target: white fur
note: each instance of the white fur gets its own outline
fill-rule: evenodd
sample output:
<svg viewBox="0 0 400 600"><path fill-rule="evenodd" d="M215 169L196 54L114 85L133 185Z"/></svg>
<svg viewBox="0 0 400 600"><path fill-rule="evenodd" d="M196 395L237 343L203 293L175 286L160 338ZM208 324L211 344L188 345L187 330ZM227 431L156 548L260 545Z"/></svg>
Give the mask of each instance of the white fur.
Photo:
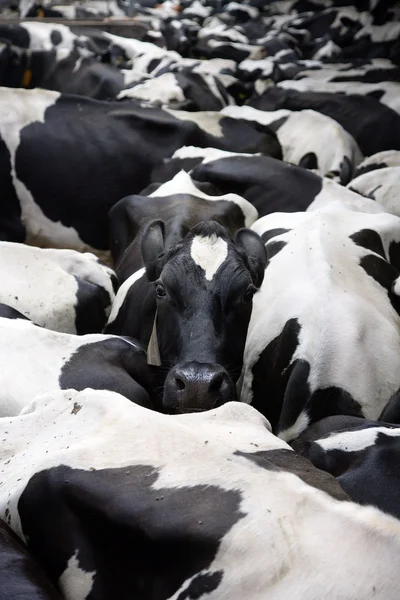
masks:
<svg viewBox="0 0 400 600"><path fill-rule="evenodd" d="M212 235L210 236L195 236L191 244L190 254L193 261L205 271L205 278L209 281L211 281L218 270L226 260L228 253L228 245L226 241L216 235Z"/></svg>
<svg viewBox="0 0 400 600"><path fill-rule="evenodd" d="M112 306L107 325L111 323L115 320L128 292L133 284L142 277L144 277L146 271L144 267L134 273L127 279L123 283L119 288Z"/></svg>
<svg viewBox="0 0 400 600"><path fill-rule="evenodd" d="M94 577L97 572L86 572L79 566L78 551L69 559L66 568L58 581L60 589L63 593L66 600L85 600L92 589Z"/></svg>
<svg viewBox="0 0 400 600"><path fill-rule="evenodd" d="M338 450L346 452L356 452L361 451L375 444L379 434L382 433L390 437L400 437L400 429L394 428L383 427L376 427L363 429L355 431L346 431L335 433L327 437L316 441L317 444L326 451Z"/></svg>
<svg viewBox="0 0 400 600"><path fill-rule="evenodd" d="M164 110L174 117L178 119L194 122L202 129L211 135L218 138L223 137L223 132L220 123L222 117L218 111L205 111L195 112L172 110L164 106Z"/></svg>
<svg viewBox="0 0 400 600"><path fill-rule="evenodd" d="M286 162L298 165L304 155L310 152L315 153L318 161L318 173L322 175L333 174L338 180L344 156L348 158L351 165L355 166L362 160L362 154L354 138L344 130L342 126L331 118L312 110L292 111L286 110L270 111L270 112L258 110L248 106L229 106L220 111L224 115L239 119L246 119L268 125L284 117L289 117L279 128L276 133L282 147L283 157Z"/></svg>
<svg viewBox="0 0 400 600"><path fill-rule="evenodd" d="M106 32L102 32L104 36L116 45L123 48L128 57L134 59L140 55L147 54L150 58L150 60L157 58L166 57L179 61L180 55L176 52L166 50L150 42L145 42L131 38L127 38Z"/></svg>
<svg viewBox="0 0 400 600"><path fill-rule="evenodd" d="M327 178L323 178L322 183L322 188L313 201L307 208L306 212L310 212L321 209L328 206L332 203L340 203L344 207L354 211L376 213L389 212L381 204L360 195L332 180Z"/></svg>
<svg viewBox="0 0 400 600"><path fill-rule="evenodd" d="M390 213L400 216L400 166L390 166L385 168L374 170L363 174L352 180L348 185L349 188L364 196L372 197Z"/></svg>
<svg viewBox="0 0 400 600"><path fill-rule="evenodd" d="M206 164L215 160L232 157L239 156L246 156L250 157L255 156L260 156L260 153L253 154L245 153L238 153L226 151L211 147L207 148L201 148L193 146L184 146L179 149L175 151L171 158L173 159L180 158L178 159L192 158L203 157L202 164Z"/></svg>
<svg viewBox="0 0 400 600"><path fill-rule="evenodd" d="M110 296L110 307L114 298L114 294L111 278L113 271L108 267L99 263L96 257L90 253L82 254L73 250L47 249L34 248L26 245L9 242L0 242L0 277L3 284L0 288L0 302L9 305L31 319L37 324L56 331L68 333L77 333L75 324L78 284L75 277L101 287L107 291Z"/></svg>
<svg viewBox="0 0 400 600"><path fill-rule="evenodd" d="M250 227L258 217L258 211L252 204L237 194L230 193L219 196L214 196L208 195L197 188L194 184L189 174L182 170L170 180L162 185L156 190L150 194L150 197L166 197L173 194L188 194L211 202L218 201L223 201L232 202L240 208L243 215L246 227ZM185 157L185 154L179 158Z"/></svg>
<svg viewBox="0 0 400 600"><path fill-rule="evenodd" d="M117 97L118 99L127 98L134 98L150 104L158 104L163 106L176 102L182 102L186 99L182 89L173 73L164 73L164 74L128 89L122 90Z"/></svg>
<svg viewBox="0 0 400 600"><path fill-rule="evenodd" d="M54 48L63 48L71 51L74 47L74 43L78 36L74 34L68 26L62 24L52 23L43 23L39 21L34 22L26 21L19 24L29 33L30 41L29 46L30 50L50 50ZM53 43L51 39L51 34L54 30L58 32L62 35L62 40L60 44L56 46Z"/></svg>

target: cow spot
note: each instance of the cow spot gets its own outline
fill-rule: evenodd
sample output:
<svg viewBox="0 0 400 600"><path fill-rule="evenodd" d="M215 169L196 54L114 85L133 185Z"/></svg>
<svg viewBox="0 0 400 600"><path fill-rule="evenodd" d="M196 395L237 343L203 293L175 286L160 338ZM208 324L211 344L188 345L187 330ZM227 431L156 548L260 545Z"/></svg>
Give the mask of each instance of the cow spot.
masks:
<svg viewBox="0 0 400 600"><path fill-rule="evenodd" d="M261 353L258 360L254 365L252 369L253 375L252 390L253 400L252 405L268 418L274 431L276 431L282 406L282 400L284 396L289 374L288 369L290 362L299 342L299 338L301 327L297 319L294 318L287 321L281 333L266 346ZM265 401L265 390L268 390L268 405Z"/></svg>
<svg viewBox="0 0 400 600"><path fill-rule="evenodd" d="M97 333L102 330L106 323L109 309L111 305L111 298L108 292L102 287L84 280L78 277L75 277L78 287L76 294L76 311L75 326L78 334Z"/></svg>
<svg viewBox="0 0 400 600"><path fill-rule="evenodd" d="M344 156L343 159L340 164L340 183L343 185L347 185L351 179L352 177L353 172L353 168L352 164L350 160L347 156Z"/></svg>
<svg viewBox="0 0 400 600"><path fill-rule="evenodd" d="M91 471L61 465L38 472L29 480L18 502L18 507L23 533L28 542L28 548L44 567L54 583L71 567L71 556L79 557L79 569L87 574L94 574L90 596L94 597L133 598L166 600L185 587L186 581L191 580L183 598L196 598L196 590L215 588L223 575L219 572L202 576L210 567L216 557L223 539L236 523L247 515L240 510L241 494L237 489L227 490L214 485L204 485L163 487L157 483L163 471L149 465L137 465ZM63 586L72 585L63 577Z"/></svg>
<svg viewBox="0 0 400 600"><path fill-rule="evenodd" d="M200 598L205 594L209 594L217 589L223 577L223 571L216 571L211 573L202 574L195 577L187 588L178 596L177 600L196 600Z"/></svg>
<svg viewBox="0 0 400 600"><path fill-rule="evenodd" d="M287 321L281 333L268 344L260 354L259 358L252 368L253 375L252 388L253 401L252 405L264 415L270 422L274 433L287 441L295 438L311 422L315 422L330 415L343 414L363 417L361 407L347 391L341 388L332 386L311 391L309 383L309 379L311 368L309 362L303 359L297 359L292 362L293 355L298 348L301 326L297 319L293 318Z"/></svg>
<svg viewBox="0 0 400 600"><path fill-rule="evenodd" d="M50 38L53 45L55 46L59 45L62 41L62 36L60 32L56 30L53 30L50 35Z"/></svg>
<svg viewBox="0 0 400 600"><path fill-rule="evenodd" d="M381 238L377 232L373 230L369 229L363 229L349 236L355 244L373 252L380 255L381 257L385 259L385 254Z"/></svg>
<svg viewBox="0 0 400 600"><path fill-rule="evenodd" d="M390 165L383 162L384 163L371 163L367 165L361 167L357 169L354 175L354 179L362 175L372 171L381 169L386 168Z"/></svg>
<svg viewBox="0 0 400 600"><path fill-rule="evenodd" d="M318 170L319 169L317 157L315 153L313 152L309 152L302 157L299 163L299 167L300 167L311 170L314 169Z"/></svg>
<svg viewBox="0 0 400 600"><path fill-rule="evenodd" d="M267 257L268 261L281 251L286 245L286 241L271 241L271 242L267 244L265 248L266 248Z"/></svg>
<svg viewBox="0 0 400 600"><path fill-rule="evenodd" d="M385 92L384 90L374 90L369 92L365 95L367 95L380 101L383 96L384 96Z"/></svg>
<svg viewBox="0 0 400 600"><path fill-rule="evenodd" d="M264 232L262 233L261 238L264 244L265 244L271 239L278 236L288 232L291 230L289 229L280 228L276 228Z"/></svg>
<svg viewBox="0 0 400 600"><path fill-rule="evenodd" d="M400 243L395 241L392 241L389 246L389 260L390 264L391 264L399 270L400 270Z"/></svg>
<svg viewBox="0 0 400 600"><path fill-rule="evenodd" d="M291 450L283 449L278 450L260 451L252 453L237 451L233 454L246 458L262 468L271 471L292 473L301 479L307 484L325 492L334 498L341 500L349 500L348 496L344 493L340 486L332 476L324 471L315 468L309 460Z"/></svg>
<svg viewBox="0 0 400 600"><path fill-rule="evenodd" d="M386 289L391 304L398 314L400 314L400 299L397 294L395 284L398 277L398 270L385 260L374 255L368 255L363 257L362 257L359 264L365 271L365 272L384 288Z"/></svg>
<svg viewBox="0 0 400 600"><path fill-rule="evenodd" d="M271 123L268 124L269 129L271 129L274 133L278 133L277 132L283 124L287 121L289 117L288 116L284 116Z"/></svg>

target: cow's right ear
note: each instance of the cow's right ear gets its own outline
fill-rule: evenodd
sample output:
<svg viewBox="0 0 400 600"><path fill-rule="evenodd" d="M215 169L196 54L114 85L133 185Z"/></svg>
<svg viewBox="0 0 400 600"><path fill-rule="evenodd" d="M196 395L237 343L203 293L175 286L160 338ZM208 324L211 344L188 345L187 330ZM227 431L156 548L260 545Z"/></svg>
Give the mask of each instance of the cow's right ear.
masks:
<svg viewBox="0 0 400 600"><path fill-rule="evenodd" d="M160 220L155 220L149 223L143 234L141 244L141 252L143 261L149 281L155 281L160 275L158 266L160 257L165 252L165 244L164 240L165 228L164 222Z"/></svg>

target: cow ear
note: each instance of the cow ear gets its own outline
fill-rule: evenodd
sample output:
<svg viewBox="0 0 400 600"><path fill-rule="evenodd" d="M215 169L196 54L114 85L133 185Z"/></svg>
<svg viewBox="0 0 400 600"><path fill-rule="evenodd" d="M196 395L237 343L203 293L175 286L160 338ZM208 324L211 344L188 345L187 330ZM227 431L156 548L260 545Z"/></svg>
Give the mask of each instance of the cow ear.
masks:
<svg viewBox="0 0 400 600"><path fill-rule="evenodd" d="M163 221L159 220L155 220L150 222L143 234L141 245L141 252L143 261L149 281L154 281L159 277L158 267L159 257L163 254L165 249L164 240L165 227Z"/></svg>
<svg viewBox="0 0 400 600"><path fill-rule="evenodd" d="M254 284L258 289L262 283L267 262L267 254L263 243L259 235L249 229L243 229L239 230L236 234L235 241L238 245L244 249L249 263L250 273Z"/></svg>

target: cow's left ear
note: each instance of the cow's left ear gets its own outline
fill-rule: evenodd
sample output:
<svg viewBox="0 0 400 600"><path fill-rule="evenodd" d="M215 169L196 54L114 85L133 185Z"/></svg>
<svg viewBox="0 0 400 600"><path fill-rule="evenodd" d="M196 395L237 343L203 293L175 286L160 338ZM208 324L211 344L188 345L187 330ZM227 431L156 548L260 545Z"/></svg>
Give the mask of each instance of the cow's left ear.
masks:
<svg viewBox="0 0 400 600"><path fill-rule="evenodd" d="M260 287L262 283L267 262L267 254L263 243L259 235L252 230L244 228L239 230L236 234L235 238L235 242L244 249L248 259L250 270L254 285L258 288Z"/></svg>
<svg viewBox="0 0 400 600"><path fill-rule="evenodd" d="M160 256L164 253L165 247L164 237L165 229L164 222L160 220L155 220L150 222L143 234L141 245L141 254L149 281L154 281L160 276L158 265Z"/></svg>

